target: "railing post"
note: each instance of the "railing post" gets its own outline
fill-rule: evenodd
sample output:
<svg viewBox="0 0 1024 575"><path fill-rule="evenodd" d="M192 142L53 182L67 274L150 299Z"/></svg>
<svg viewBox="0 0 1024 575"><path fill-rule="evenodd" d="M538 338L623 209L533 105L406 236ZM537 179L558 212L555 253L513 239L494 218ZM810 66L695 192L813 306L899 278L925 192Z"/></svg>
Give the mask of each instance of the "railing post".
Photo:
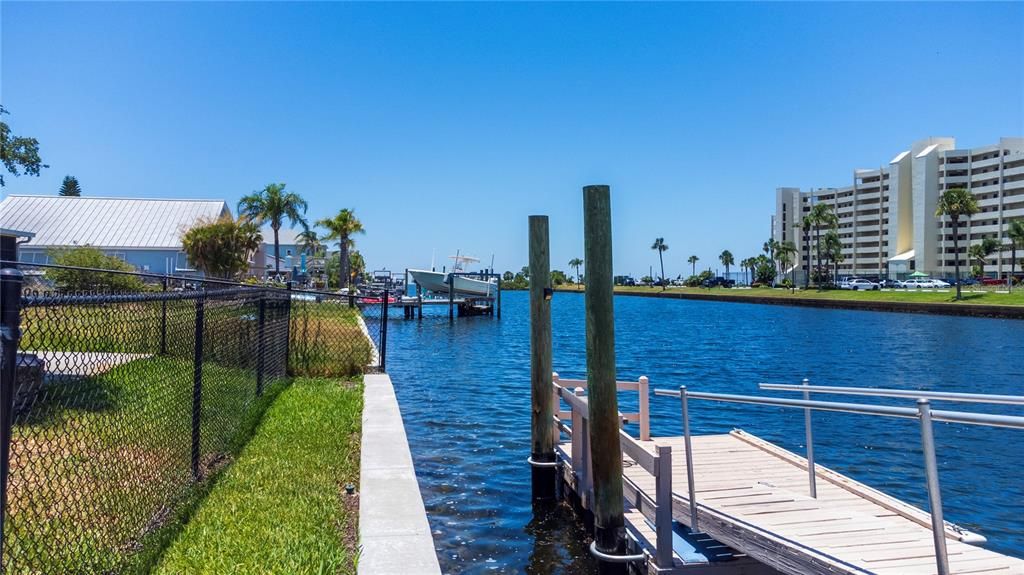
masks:
<svg viewBox="0 0 1024 575"><path fill-rule="evenodd" d="M191 456L191 470L193 479L199 480L200 476L199 466L200 462L200 435L201 413L202 385L203 357L204 313L204 303L205 295L200 291L196 299L195 316L194 347L193 384L192 409Z"/></svg>
<svg viewBox="0 0 1024 575"><path fill-rule="evenodd" d="M257 396L261 396L263 392L265 373L265 319L266 291L262 289L259 292L258 314L257 345Z"/></svg>
<svg viewBox="0 0 1024 575"><path fill-rule="evenodd" d="M3 570L4 531L7 506L7 493L13 420L13 408L17 363L17 350L20 337L20 314L23 273L14 267L0 268L0 338L2 338L2 363L0 363L0 570Z"/></svg>
<svg viewBox="0 0 1024 575"><path fill-rule="evenodd" d="M584 453L587 431L584 423L584 414L581 413L570 404L572 430L571 443L571 464L577 480L576 485L577 492L581 495L581 500L584 499L586 470L583 464L586 458ZM573 393L578 397L583 397L583 388L577 387Z"/></svg>
<svg viewBox="0 0 1024 575"><path fill-rule="evenodd" d="M694 478L693 459L690 426L688 414L688 401L687 397L686 386L680 386L681 410L683 425L686 466L687 472L688 494L690 505L691 532L698 532L698 516Z"/></svg>
<svg viewBox="0 0 1024 575"><path fill-rule="evenodd" d="M166 354L167 350L166 343L167 311L167 301L165 298L161 303L162 312L161 319L160 354L162 355ZM166 275L162 278L162 290L165 294L168 290L168 279Z"/></svg>
<svg viewBox="0 0 1024 575"><path fill-rule="evenodd" d="M381 323L380 327L381 339L379 353L379 368L382 373L386 372L387 335L388 327L389 304L388 300L390 296L390 291L386 288L383 293L383 298L381 314Z"/></svg>
<svg viewBox="0 0 1024 575"><path fill-rule="evenodd" d="M656 480L656 522L656 562L659 568L667 569L673 567L673 550L672 507L673 503L672 492L672 451L670 446L658 445L657 450L657 464L658 474Z"/></svg>
<svg viewBox="0 0 1024 575"><path fill-rule="evenodd" d="M561 410L560 406L561 404L559 380L559 376L557 372L552 372L552 409L554 417L558 417ZM559 442L561 437L559 428L557 424L554 424L553 435Z"/></svg>
<svg viewBox="0 0 1024 575"><path fill-rule="evenodd" d="M930 401L922 398L917 400L917 407L920 421L922 446L925 466L927 486L937 569L938 575L949 575L950 571L945 538L945 527L936 459Z"/></svg>
<svg viewBox="0 0 1024 575"><path fill-rule="evenodd" d="M640 441L650 441L649 401L649 380L647 376L641 376L639 379L639 396L638 400L639 412L639 423Z"/></svg>
<svg viewBox="0 0 1024 575"><path fill-rule="evenodd" d="M814 454L812 423L812 409L806 407L805 412L805 427L807 462L809 485L809 491L810 497L817 498L816 489L816 474ZM802 392L804 401L810 400L810 392L806 390ZM803 386L809 386L809 380L805 377L802 381Z"/></svg>

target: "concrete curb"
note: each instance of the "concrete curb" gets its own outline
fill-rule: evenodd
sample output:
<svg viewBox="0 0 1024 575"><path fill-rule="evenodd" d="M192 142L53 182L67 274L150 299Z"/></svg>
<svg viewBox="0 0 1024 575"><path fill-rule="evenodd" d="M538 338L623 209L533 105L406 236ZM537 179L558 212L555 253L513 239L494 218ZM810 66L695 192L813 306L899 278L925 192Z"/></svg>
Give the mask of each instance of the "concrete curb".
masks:
<svg viewBox="0 0 1024 575"><path fill-rule="evenodd" d="M362 424L359 530L361 551L358 567L359 575L403 574L416 575L436 575L441 573L417 480L397 400L390 377L386 374L366 374L364 378L364 404Z"/></svg>

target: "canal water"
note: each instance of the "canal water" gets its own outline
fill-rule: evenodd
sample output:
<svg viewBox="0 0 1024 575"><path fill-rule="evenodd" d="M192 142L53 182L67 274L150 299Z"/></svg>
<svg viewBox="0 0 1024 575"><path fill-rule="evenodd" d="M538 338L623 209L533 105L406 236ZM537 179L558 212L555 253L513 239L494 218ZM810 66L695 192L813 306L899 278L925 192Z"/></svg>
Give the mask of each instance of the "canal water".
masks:
<svg viewBox="0 0 1024 575"><path fill-rule="evenodd" d="M561 508L535 519L530 502L530 471L526 461L530 446L528 293L503 293L503 318L463 318L449 324L446 308L425 309L423 320L404 320L393 316L389 326L389 371L394 381L439 558L445 573L594 573L595 566L586 555L586 532L570 511ZM616 296L615 304L617 365L620 381L648 375L652 387L678 388L680 384L699 391L756 394L758 382L797 383L806 376L815 384L888 387L1001 394L1024 394L1024 322L1019 321ZM987 536L991 549L1024 558L1024 431L937 423L936 436L945 518ZM917 421L832 413L815 413L816 461L923 508L927 505ZM694 433L723 433L738 427L803 455L803 412L799 410L693 401L691 415ZM564 378L585 377L584 297L579 294L556 293L552 304L554 367ZM678 399L651 397L653 435L682 435ZM913 402L832 396L828 399L913 406ZM1024 415L1024 410L1007 406L965 406L970 409ZM635 410L635 394L621 393L621 410Z"/></svg>

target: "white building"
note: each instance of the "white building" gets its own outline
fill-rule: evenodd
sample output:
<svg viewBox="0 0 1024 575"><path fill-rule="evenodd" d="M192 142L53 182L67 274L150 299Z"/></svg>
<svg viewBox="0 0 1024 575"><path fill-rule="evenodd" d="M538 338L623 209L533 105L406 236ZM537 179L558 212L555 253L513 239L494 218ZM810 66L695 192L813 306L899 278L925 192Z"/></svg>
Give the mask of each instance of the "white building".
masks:
<svg viewBox="0 0 1024 575"><path fill-rule="evenodd" d="M777 188L775 214L772 219L772 237L779 242L792 241L797 247L798 269L805 273L816 264L813 231L799 225L814 204L825 202L832 206L838 218L844 260L839 266L839 275L863 275L885 277L903 277L913 271L920 271L940 277L952 276L954 263L951 224L947 218L936 218L935 211L939 196L947 189L964 186L977 197L981 212L960 223L960 259L962 268L970 269L967 254L970 245L989 237L1009 246L1005 233L1011 220L1024 216L1024 138L1001 138L997 144L971 149L956 149L954 138L934 137L916 142L893 158L887 165L853 171L848 185L836 188L821 188L803 191L797 188ZM992 254L985 267L986 274L1001 276L1011 271L1009 249Z"/></svg>

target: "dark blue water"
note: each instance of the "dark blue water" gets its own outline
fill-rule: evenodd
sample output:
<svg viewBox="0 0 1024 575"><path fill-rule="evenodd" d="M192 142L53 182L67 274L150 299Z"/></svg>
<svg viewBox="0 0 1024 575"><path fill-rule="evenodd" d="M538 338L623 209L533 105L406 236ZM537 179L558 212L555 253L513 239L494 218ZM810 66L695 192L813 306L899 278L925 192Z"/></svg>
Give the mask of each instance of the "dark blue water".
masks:
<svg viewBox="0 0 1024 575"><path fill-rule="evenodd" d="M425 311L423 320L392 319L389 328L389 369L396 388L439 557L445 573L590 573L594 569L585 551L586 532L564 508L534 520L529 497L529 366L528 295L524 292L504 293L504 318L462 318L449 325L446 307ZM798 383L803 376L820 385L853 385L1006 394L1024 394L1024 323L1020 321L625 297L616 297L616 346L620 380L649 375L652 387L676 388L683 383L693 390L756 394L758 381ZM1024 431L938 424L935 430L946 518L987 536L990 549L1024 557ZM818 412L815 416L816 461L916 505L927 505L917 421ZM695 433L722 433L738 427L803 454L803 411L694 401L691 410ZM585 372L583 295L558 293L553 300L554 368L564 377L582 378ZM654 435L681 435L678 400L656 397L651 400ZM1022 408L944 404L943 409L961 408L1024 415ZM908 401L821 396L828 399L912 406ZM620 404L625 412L635 405L635 394L621 393Z"/></svg>

